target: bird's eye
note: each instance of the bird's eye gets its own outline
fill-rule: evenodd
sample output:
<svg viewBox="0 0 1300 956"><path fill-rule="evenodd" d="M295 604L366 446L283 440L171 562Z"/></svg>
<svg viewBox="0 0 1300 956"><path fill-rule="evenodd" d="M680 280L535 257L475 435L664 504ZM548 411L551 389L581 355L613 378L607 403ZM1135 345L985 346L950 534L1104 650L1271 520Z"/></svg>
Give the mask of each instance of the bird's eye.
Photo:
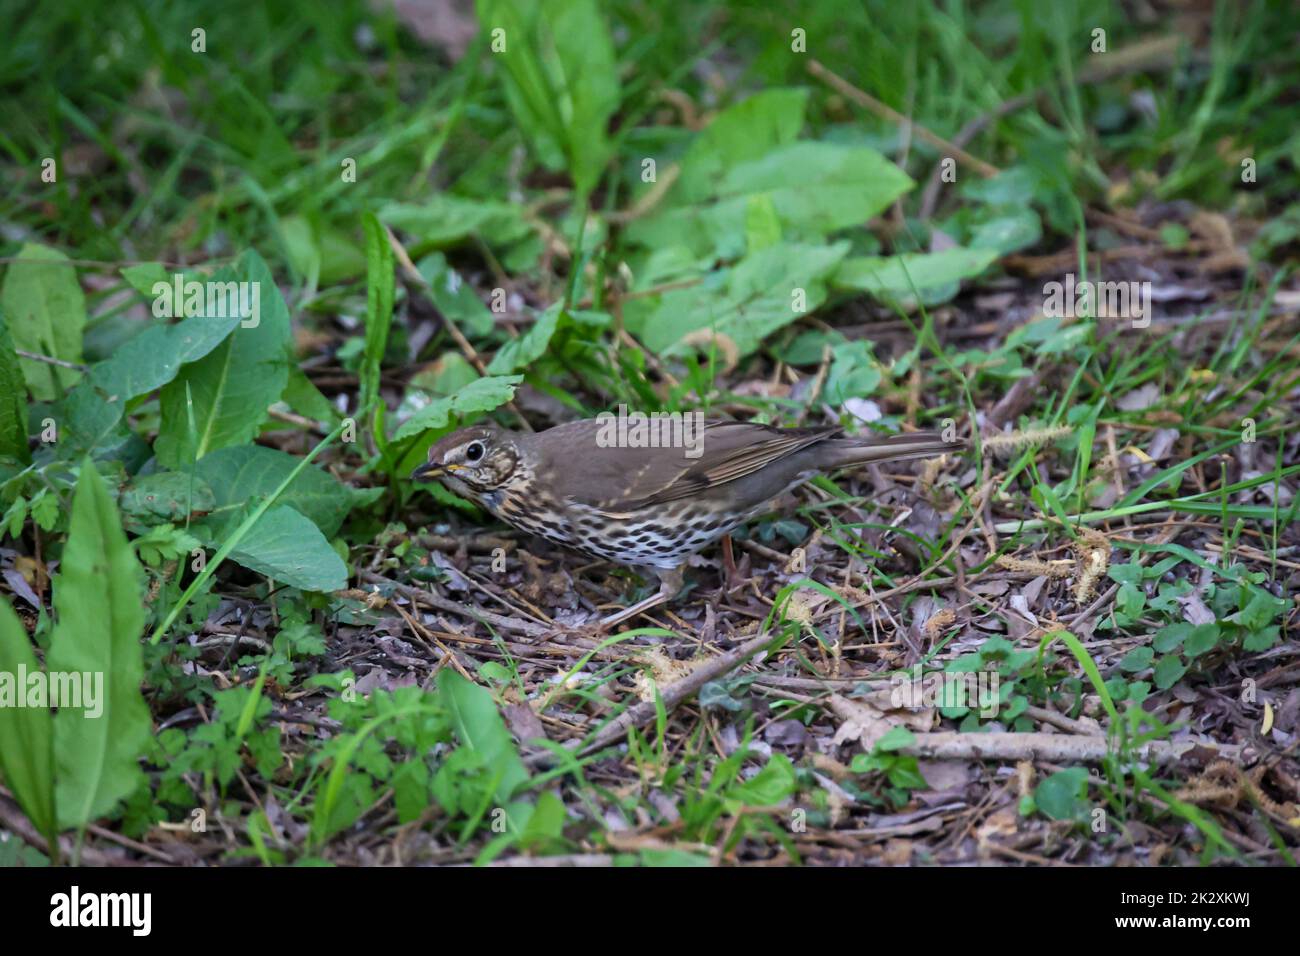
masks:
<svg viewBox="0 0 1300 956"><path fill-rule="evenodd" d="M470 462L476 462L483 458L485 450L482 443L477 441L468 445L465 452L465 459Z"/></svg>

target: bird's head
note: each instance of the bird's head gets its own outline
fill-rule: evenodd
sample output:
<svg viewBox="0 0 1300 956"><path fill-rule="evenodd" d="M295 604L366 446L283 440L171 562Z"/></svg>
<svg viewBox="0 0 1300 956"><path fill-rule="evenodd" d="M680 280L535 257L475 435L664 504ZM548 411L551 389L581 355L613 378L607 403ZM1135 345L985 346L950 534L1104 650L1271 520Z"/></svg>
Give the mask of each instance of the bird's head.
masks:
<svg viewBox="0 0 1300 956"><path fill-rule="evenodd" d="M430 447L426 463L418 467L410 477L417 481L439 480L457 494L475 499L492 493L508 483L519 465L520 457L517 447L509 434L487 426L473 426L445 436Z"/></svg>

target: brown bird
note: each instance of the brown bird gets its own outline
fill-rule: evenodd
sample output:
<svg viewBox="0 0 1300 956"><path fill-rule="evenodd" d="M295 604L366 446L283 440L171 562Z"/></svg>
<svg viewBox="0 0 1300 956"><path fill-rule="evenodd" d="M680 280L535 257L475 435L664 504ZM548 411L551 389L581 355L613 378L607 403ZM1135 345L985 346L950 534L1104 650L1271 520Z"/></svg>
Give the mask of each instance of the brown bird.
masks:
<svg viewBox="0 0 1300 956"><path fill-rule="evenodd" d="M660 581L660 592L601 621L607 627L671 599L682 586L682 569L688 557L765 510L769 501L819 473L874 462L928 457L964 449L964 443L947 441L934 432L916 432L878 438L847 438L836 427L782 428L736 421L701 421L697 442L673 447L629 447L627 442L612 444L606 422L600 418L575 421L533 434L514 433L483 425L466 428L439 439L429 450L427 462L412 473L413 480L437 478L454 493L473 501L507 524L587 555L653 571Z"/></svg>

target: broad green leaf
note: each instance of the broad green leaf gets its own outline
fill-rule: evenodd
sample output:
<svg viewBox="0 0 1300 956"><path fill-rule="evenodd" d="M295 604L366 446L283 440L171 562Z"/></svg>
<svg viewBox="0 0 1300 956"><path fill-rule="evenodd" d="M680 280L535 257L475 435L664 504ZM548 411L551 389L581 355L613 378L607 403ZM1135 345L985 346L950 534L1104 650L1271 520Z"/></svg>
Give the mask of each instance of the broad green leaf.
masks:
<svg viewBox="0 0 1300 956"><path fill-rule="evenodd" d="M499 806L503 807L517 831L521 831L532 809L525 803L511 801L517 789L528 780L529 775L516 750L512 739L489 691L467 680L449 667L438 673L437 686L455 733L460 742L479 756L497 780L495 795Z"/></svg>
<svg viewBox="0 0 1300 956"><path fill-rule="evenodd" d="M152 262L139 264L123 267L120 272L129 285L142 295L152 298L155 285L161 281L170 281L172 276L161 263Z"/></svg>
<svg viewBox="0 0 1300 956"><path fill-rule="evenodd" d="M886 302L897 302L907 307L913 306L919 298L921 304L932 305L952 297L959 289L961 281L979 275L995 261L998 255L997 250L956 248L934 253L906 253L887 257L871 256L852 257L844 260L832 278L832 286L837 289L862 291Z"/></svg>
<svg viewBox="0 0 1300 956"><path fill-rule="evenodd" d="M62 252L36 243L27 243L21 249L16 260L8 266L0 296L0 309L6 317L15 348L74 363L82 362L82 335L86 322L85 300L74 268ZM34 397L42 401L52 401L76 384L81 376L80 371L21 358L23 374Z"/></svg>
<svg viewBox="0 0 1300 956"><path fill-rule="evenodd" d="M1219 639L1219 626L1217 622L1207 622L1209 623L1194 626L1183 643L1183 651L1189 657L1199 656L1214 648Z"/></svg>
<svg viewBox="0 0 1300 956"><path fill-rule="evenodd" d="M245 445L216 451L199 460L195 468L196 477L212 491L214 509L221 509L230 516L219 522L222 529L229 527L236 509L247 503L255 504L272 494L300 465L301 459L278 450L258 445ZM325 537L333 536L351 509L372 502L382 493L382 489L354 489L318 467L309 465L299 472L278 500L311 520Z"/></svg>
<svg viewBox="0 0 1300 956"><path fill-rule="evenodd" d="M1071 820L1079 817L1089 809L1086 801L1088 782L1088 772L1086 768L1074 767L1054 773L1039 783L1034 792L1034 802L1043 813L1053 820Z"/></svg>
<svg viewBox="0 0 1300 956"><path fill-rule="evenodd" d="M137 788L142 776L138 759L152 730L149 712L139 689L144 676L140 640L144 623L142 574L105 484L90 461L83 461L73 500L69 535L53 590L56 619L46 663L49 673L86 675L101 693L93 708L62 706L54 718L57 816L61 827L80 827L105 814Z"/></svg>
<svg viewBox="0 0 1300 956"><path fill-rule="evenodd" d="M225 315L225 299L221 296L220 307L208 315L206 303L202 314L189 316L174 324L163 324L164 319L144 329L115 350L110 358L91 367L90 378L112 400L128 400L163 387L174 379L185 364L199 361L218 347L242 322L238 315ZM248 259L243 259L238 267L224 267L207 278L190 273L185 276L186 281L236 282L248 278ZM171 286L174 278L167 276L160 280Z"/></svg>
<svg viewBox="0 0 1300 956"><path fill-rule="evenodd" d="M162 521L182 522L193 512L209 512L216 506L212 489L200 478L191 479L189 473L169 472L156 472L151 475L134 477L120 495L119 506L125 514L152 524Z"/></svg>
<svg viewBox="0 0 1300 956"><path fill-rule="evenodd" d="M0 777L38 831L52 844L58 828L56 822L53 759L53 724L49 706L22 706L27 700L26 680L19 676L39 674L41 670L23 626L7 602L0 599Z"/></svg>
<svg viewBox="0 0 1300 956"><path fill-rule="evenodd" d="M692 206L671 208L631 224L625 233L629 241L658 249L685 242L700 257L734 258L745 251L746 228L752 199L756 196L768 196L783 234L797 240L817 239L835 231L867 222L914 186L912 179L880 153L869 148L808 141L783 145L761 158L735 166L716 185L711 196Z"/></svg>
<svg viewBox="0 0 1300 956"><path fill-rule="evenodd" d="M1154 652L1150 646L1138 646L1131 651L1119 662L1119 668L1127 672L1137 672L1151 666L1154 656Z"/></svg>
<svg viewBox="0 0 1300 956"><path fill-rule="evenodd" d="M258 283L261 316L255 326L242 323L204 358L186 365L161 391L161 423L155 449L160 464L179 469L217 449L250 443L267 417L269 406L280 399L288 380L290 331L289 313L269 269L257 253L249 252L242 258L237 272L241 280ZM198 427L191 436L186 401L187 385L193 397L193 415Z"/></svg>
<svg viewBox="0 0 1300 956"><path fill-rule="evenodd" d="M57 440L52 446L63 461L73 461L93 452L98 459L108 449L119 449L132 440L132 436L122 423L124 404L123 400L111 401L94 386L92 377L84 378L56 403L50 417L56 422Z"/></svg>
<svg viewBox="0 0 1300 956"><path fill-rule="evenodd" d="M667 202L679 205L696 203L714 195L718 184L731 169L741 164L761 158L776 148L794 141L803 125L808 93L807 89L774 89L756 94L720 112L690 145L682 159L678 180L670 191Z"/></svg>
<svg viewBox="0 0 1300 956"><path fill-rule="evenodd" d="M319 422L328 423L331 427L339 421L339 412L303 371L298 365L292 365L289 370L289 378L282 399L296 412Z"/></svg>
<svg viewBox="0 0 1300 956"><path fill-rule="evenodd" d="M780 753L772 755L767 764L753 777L741 783L735 784L728 788L727 797L741 805L759 807L779 804L794 793L797 788L794 766L788 757Z"/></svg>
<svg viewBox="0 0 1300 956"><path fill-rule="evenodd" d="M9 456L23 462L29 461L27 425L26 384L3 314L0 312L0 456Z"/></svg>
<svg viewBox="0 0 1300 956"><path fill-rule="evenodd" d="M544 354L557 328L561 318L567 315L558 301L545 309L523 335L508 342L499 349L487 369L487 375L502 375L526 368Z"/></svg>
<svg viewBox="0 0 1300 956"><path fill-rule="evenodd" d="M347 584L348 571L346 566L314 523L291 507L280 505L267 511L230 553L229 557L241 565L287 585L309 591L330 592L343 589Z"/></svg>
<svg viewBox="0 0 1300 956"><path fill-rule="evenodd" d="M1160 658L1155 667L1153 677L1156 687L1161 690L1165 690L1171 687L1186 673L1187 668L1178 654L1170 654Z"/></svg>
<svg viewBox="0 0 1300 956"><path fill-rule="evenodd" d="M698 285L665 293L653 300L638 300L624 309L628 327L648 349L657 352L678 352L685 348L680 341L692 332L710 330L731 340L742 357L756 350L769 335L820 306L826 297L826 281L848 250L848 243L843 242L828 246L782 243L747 257L732 268L715 272Z"/></svg>
<svg viewBox="0 0 1300 956"><path fill-rule="evenodd" d="M489 411L512 400L516 386L524 378L520 375L504 375L481 378L458 390L451 396L434 401L419 411L400 427L395 437L399 440L418 434L424 430L445 428L453 418L477 412Z"/></svg>

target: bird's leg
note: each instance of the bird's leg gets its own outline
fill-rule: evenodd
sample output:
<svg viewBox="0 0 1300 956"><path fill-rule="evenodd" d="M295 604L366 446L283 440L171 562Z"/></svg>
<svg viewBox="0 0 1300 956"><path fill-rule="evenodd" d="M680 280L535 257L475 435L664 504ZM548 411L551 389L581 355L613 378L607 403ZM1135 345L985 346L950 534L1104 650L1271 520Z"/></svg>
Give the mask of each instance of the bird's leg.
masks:
<svg viewBox="0 0 1300 956"><path fill-rule="evenodd" d="M667 602L673 598L683 585L683 572L681 566L669 569L654 569L661 585L657 593L631 606L602 619L598 624L602 627L609 627L631 618L651 608Z"/></svg>
<svg viewBox="0 0 1300 956"><path fill-rule="evenodd" d="M721 551L723 559L723 566L725 573L725 583L724 596L729 595L744 583L739 580L739 573L735 562L731 534L724 534L721 539Z"/></svg>

